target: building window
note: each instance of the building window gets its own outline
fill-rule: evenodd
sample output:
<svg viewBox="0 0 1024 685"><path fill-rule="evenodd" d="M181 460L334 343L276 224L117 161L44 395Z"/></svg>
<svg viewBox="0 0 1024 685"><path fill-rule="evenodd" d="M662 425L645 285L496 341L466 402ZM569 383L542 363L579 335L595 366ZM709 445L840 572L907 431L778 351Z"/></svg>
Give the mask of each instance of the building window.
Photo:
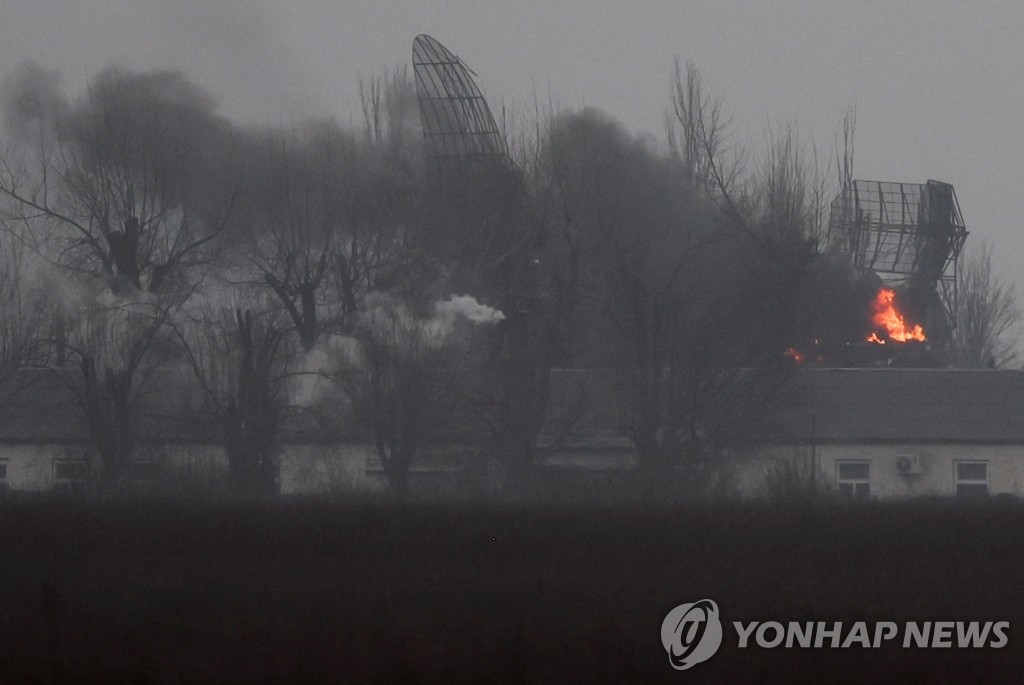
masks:
<svg viewBox="0 0 1024 685"><path fill-rule="evenodd" d="M53 466L54 480L54 489L62 491L83 489L86 485L88 480L88 466L85 460L59 460L54 462Z"/></svg>
<svg viewBox="0 0 1024 685"><path fill-rule="evenodd" d="M865 499L870 496L870 461L839 461L837 465L837 487L840 494L851 498Z"/></svg>
<svg viewBox="0 0 1024 685"><path fill-rule="evenodd" d="M955 490L957 496L968 497L983 497L989 494L988 474L988 463L981 461L959 461L954 463L955 471Z"/></svg>

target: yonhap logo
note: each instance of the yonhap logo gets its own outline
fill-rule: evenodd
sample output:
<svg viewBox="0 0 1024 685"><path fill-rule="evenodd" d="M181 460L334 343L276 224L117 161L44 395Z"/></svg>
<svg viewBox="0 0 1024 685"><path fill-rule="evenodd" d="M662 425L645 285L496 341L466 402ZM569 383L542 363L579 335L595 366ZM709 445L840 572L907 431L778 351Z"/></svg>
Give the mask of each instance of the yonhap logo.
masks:
<svg viewBox="0 0 1024 685"><path fill-rule="evenodd" d="M1009 643L1010 621L907 621L902 624L892 621L754 621L732 621L737 641L735 648L786 649L839 649L858 648L870 650L889 645L911 648L965 649L1004 648ZM676 606L663 619L661 630L662 644L674 669L686 670L711 658L721 646L724 636L718 605L711 599L704 599Z"/></svg>
<svg viewBox="0 0 1024 685"><path fill-rule="evenodd" d="M675 669L684 670L707 660L716 653L722 642L722 628L716 603L708 598L696 602L679 605L668 613L662 623L661 633L663 645L669 656L670 662Z"/></svg>

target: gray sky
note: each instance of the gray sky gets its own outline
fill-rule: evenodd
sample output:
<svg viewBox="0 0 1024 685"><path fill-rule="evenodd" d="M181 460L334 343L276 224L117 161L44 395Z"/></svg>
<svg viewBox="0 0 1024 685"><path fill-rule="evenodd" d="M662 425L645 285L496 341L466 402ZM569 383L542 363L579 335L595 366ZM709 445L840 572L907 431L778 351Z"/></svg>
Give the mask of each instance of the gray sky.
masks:
<svg viewBox="0 0 1024 685"><path fill-rule="evenodd" d="M112 63L135 69L178 68L217 95L224 115L247 123L295 121L313 115L358 120L358 78L410 59L411 41L419 32L433 35L472 66L493 109L528 106L536 92L564 107L597 106L636 132L648 132L661 139L673 57L691 58L702 68L706 87L722 99L740 133L761 145L767 122L794 122L824 150L831 150L835 129L849 103L857 106L856 176L869 179L920 182L932 178L954 183L973 244L985 239L993 245L999 273L1014 279L1024 295L1024 235L1020 219L1024 193L1024 4L1018 0L962 2L927 0L876 2L867 0L673 1L450 0L442 2L369 0L0 0L0 75L27 58L62 72L65 89L76 93L90 76Z"/></svg>

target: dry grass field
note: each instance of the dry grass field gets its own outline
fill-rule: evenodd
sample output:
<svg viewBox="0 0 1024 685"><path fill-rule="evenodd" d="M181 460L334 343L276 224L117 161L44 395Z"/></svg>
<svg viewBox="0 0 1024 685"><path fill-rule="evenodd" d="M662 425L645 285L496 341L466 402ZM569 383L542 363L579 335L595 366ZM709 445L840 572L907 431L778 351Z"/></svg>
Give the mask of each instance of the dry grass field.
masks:
<svg viewBox="0 0 1024 685"><path fill-rule="evenodd" d="M0 682L617 682L1021 682L1024 674L1024 507L997 503L967 507L935 502L857 507L737 505L639 507L342 504L319 501L278 501L267 503L91 503L46 500L9 501L0 507ZM738 649L730 621L1010 620L1009 643L1004 649ZM686 672L673 671L660 641L660 622L672 606L708 597L719 603L727 636L715 657Z"/></svg>

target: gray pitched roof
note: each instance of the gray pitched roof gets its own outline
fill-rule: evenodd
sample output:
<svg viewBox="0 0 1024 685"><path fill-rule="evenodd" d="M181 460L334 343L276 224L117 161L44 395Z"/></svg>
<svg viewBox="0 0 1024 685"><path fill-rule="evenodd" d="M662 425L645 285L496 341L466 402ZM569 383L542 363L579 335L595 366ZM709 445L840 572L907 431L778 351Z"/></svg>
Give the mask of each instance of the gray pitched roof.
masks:
<svg viewBox="0 0 1024 685"><path fill-rule="evenodd" d="M20 443L80 442L90 437L81 406L69 381L77 378L74 368L63 373L48 369L19 369L0 375L0 442ZM149 391L141 394L138 409L140 421L138 437L143 440L204 442L217 440L218 428L209 416L198 411L197 392L179 370L163 374L152 387L159 386L160 392Z"/></svg>
<svg viewBox="0 0 1024 685"><path fill-rule="evenodd" d="M767 439L842 442L951 442L974 443L1024 443L1024 371L885 368L881 369L817 369L800 371L782 394L773 425L767 431Z"/></svg>
<svg viewBox="0 0 1024 685"><path fill-rule="evenodd" d="M71 367L60 371L48 369L20 369L0 374L0 442L19 443L83 442L89 439L88 427L83 417L82 407L72 386L80 381L77 369ZM221 429L216 414L207 407L205 395L188 368L157 368L140 389L137 409L138 415L137 436L142 442L210 443L222 440ZM340 407L337 398L331 398L330 413L325 415L310 408L288 407L282 418L279 437L281 441L333 441L350 437L352 418L347 406Z"/></svg>
<svg viewBox="0 0 1024 685"><path fill-rule="evenodd" d="M0 441L11 442L55 442L81 439L84 434L72 393L55 373L44 369L21 369L4 374L0 381Z"/></svg>
<svg viewBox="0 0 1024 685"><path fill-rule="evenodd" d="M766 416L760 434L763 442L849 442L858 443L901 442L1024 443L1024 371L891 368L803 369L795 373ZM574 370L552 370L550 401L540 445L561 444L582 449L620 448L625 444L620 425L624 388L615 371L604 369Z"/></svg>
<svg viewBox="0 0 1024 685"><path fill-rule="evenodd" d="M860 369L809 369L798 372L782 392L762 434L765 442L909 442L1024 443L1024 371L868 368ZM629 446L620 429L623 388L614 370L552 370L551 395L541 445L559 444L602 449L621 449ZM0 442L81 441L88 435L73 393L61 377L49 370L20 370L0 378ZM209 413L200 411L201 395L180 371L153 381L161 392L149 394L141 412L140 438L161 441L217 441L220 429ZM307 417L291 416L283 427L283 439L298 440L338 434Z"/></svg>

